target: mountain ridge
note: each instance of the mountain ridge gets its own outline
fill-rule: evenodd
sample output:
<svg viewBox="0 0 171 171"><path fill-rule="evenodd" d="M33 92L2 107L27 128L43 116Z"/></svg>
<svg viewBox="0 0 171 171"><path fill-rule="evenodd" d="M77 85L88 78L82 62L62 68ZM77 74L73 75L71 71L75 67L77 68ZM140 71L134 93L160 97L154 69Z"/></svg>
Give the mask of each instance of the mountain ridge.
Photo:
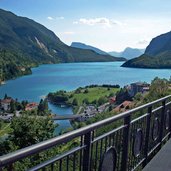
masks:
<svg viewBox="0 0 171 171"><path fill-rule="evenodd" d="M146 49L145 54L144 54L137 58L130 60L129 60L122 65L124 67L149 68L163 69L164 68L171 68L171 32L167 32L167 33L162 34L152 39Z"/></svg>
<svg viewBox="0 0 171 171"><path fill-rule="evenodd" d="M30 67L39 65L40 64L52 63L81 62L100 62L119 61L123 61L123 58L114 58L109 55L101 55L91 50L73 48L63 43L55 34L55 33L48 29L44 26L33 20L25 17L18 16L11 12L0 9L0 69L0 83L2 79L3 80L14 78L21 75L26 74L31 72ZM30 72L23 72L28 71Z"/></svg>
<svg viewBox="0 0 171 171"><path fill-rule="evenodd" d="M109 54L117 57L123 57L127 59L131 59L139 56L143 54L145 50L146 49L141 49L128 47L123 50L124 51L118 52L114 51L110 52L108 52Z"/></svg>
<svg viewBox="0 0 171 171"><path fill-rule="evenodd" d="M70 46L72 47L84 49L87 49L95 51L97 53L105 55L109 55L107 52L103 51L100 49L93 46L88 45L84 43L78 42L72 42Z"/></svg>

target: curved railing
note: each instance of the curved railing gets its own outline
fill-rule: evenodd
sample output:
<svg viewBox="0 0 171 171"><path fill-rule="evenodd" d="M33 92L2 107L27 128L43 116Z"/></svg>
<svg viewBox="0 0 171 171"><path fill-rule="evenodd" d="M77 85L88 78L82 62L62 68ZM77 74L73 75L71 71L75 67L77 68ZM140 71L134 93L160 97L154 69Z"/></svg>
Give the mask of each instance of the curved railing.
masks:
<svg viewBox="0 0 171 171"><path fill-rule="evenodd" d="M148 162L157 152L166 141L170 138L171 132L171 96L167 96L152 102L130 110L106 119L56 137L6 155L0 157L0 170L58 170L62 171L69 170L67 171L74 170L87 171L94 170L100 171L121 170L119 171L133 170L144 167ZM27 161L27 165L23 163Z"/></svg>

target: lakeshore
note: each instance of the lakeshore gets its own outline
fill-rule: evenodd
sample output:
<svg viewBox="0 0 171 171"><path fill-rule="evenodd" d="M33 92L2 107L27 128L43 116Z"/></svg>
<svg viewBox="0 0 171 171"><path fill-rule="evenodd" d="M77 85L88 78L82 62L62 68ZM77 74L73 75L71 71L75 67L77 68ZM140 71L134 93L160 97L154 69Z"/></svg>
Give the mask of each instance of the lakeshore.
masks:
<svg viewBox="0 0 171 171"><path fill-rule="evenodd" d="M115 85L118 84L122 87L129 84L133 82L141 81L145 81L149 83L157 76L161 78L165 78L169 79L171 70L167 69L146 69L124 68L120 67L123 62L96 62L92 63L75 63L57 64L49 65L51 64L42 65L38 67L32 69L32 74L20 77L15 79L16 80L11 80L7 81L5 85L0 85L0 98L3 98L6 93L11 97L16 98L20 101L25 100L32 102L38 102L50 92L54 92L59 90L72 91L80 87L84 87L88 85L95 84L101 85L104 84L111 84ZM52 112L56 114L67 115L73 115L72 108L67 106L65 107L57 106L49 103L49 108ZM67 128L67 129L71 128L71 123L67 120L54 121L60 125L55 132L59 132L64 129Z"/></svg>

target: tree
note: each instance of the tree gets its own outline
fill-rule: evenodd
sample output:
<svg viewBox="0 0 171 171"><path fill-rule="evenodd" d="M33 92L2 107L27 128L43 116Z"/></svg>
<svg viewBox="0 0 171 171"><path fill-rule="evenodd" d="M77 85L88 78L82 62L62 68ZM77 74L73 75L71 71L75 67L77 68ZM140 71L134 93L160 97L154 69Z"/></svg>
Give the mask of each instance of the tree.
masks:
<svg viewBox="0 0 171 171"><path fill-rule="evenodd" d="M167 80L165 79L161 79L157 77L155 78L153 79L155 80L152 80L150 88L148 97L149 97L150 100L152 100L163 97L163 96L167 95L168 91L168 89L169 85Z"/></svg>
<svg viewBox="0 0 171 171"><path fill-rule="evenodd" d="M129 94L127 90L124 88L125 89L121 89L116 95L116 103L119 104L120 104L126 100L132 100L132 99Z"/></svg>
<svg viewBox="0 0 171 171"><path fill-rule="evenodd" d="M90 91L88 89L85 89L84 93L86 94Z"/></svg>
<svg viewBox="0 0 171 171"><path fill-rule="evenodd" d="M6 95L5 93L4 99L7 99L8 97L7 93Z"/></svg>
<svg viewBox="0 0 171 171"><path fill-rule="evenodd" d="M99 101L97 102L99 106L107 102L109 100L105 97L101 97L97 100Z"/></svg>
<svg viewBox="0 0 171 171"><path fill-rule="evenodd" d="M109 97L112 97L116 94L112 92L111 92L109 95Z"/></svg>
<svg viewBox="0 0 171 171"><path fill-rule="evenodd" d="M48 111L48 103L46 99L45 100L41 99L39 104L38 107L38 115L47 115Z"/></svg>
<svg viewBox="0 0 171 171"><path fill-rule="evenodd" d="M3 125L3 120L0 119L0 131Z"/></svg>
<svg viewBox="0 0 171 171"><path fill-rule="evenodd" d="M16 105L14 100L12 100L10 104L10 112L13 113L16 111Z"/></svg>
<svg viewBox="0 0 171 171"><path fill-rule="evenodd" d="M113 108L110 104L109 108L109 112L113 110Z"/></svg>
<svg viewBox="0 0 171 171"><path fill-rule="evenodd" d="M133 100L136 102L139 102L143 100L143 98L144 98L142 93L138 93L134 96Z"/></svg>
<svg viewBox="0 0 171 171"><path fill-rule="evenodd" d="M135 101L138 105L147 103L162 97L167 95L168 93L169 84L168 80L164 79L161 79L157 77L156 78L155 77L153 81L152 79L151 85L149 91L149 93L144 95L137 93L134 98Z"/></svg>
<svg viewBox="0 0 171 171"><path fill-rule="evenodd" d="M81 88L79 88L75 90L76 95L77 94L81 93Z"/></svg>
<svg viewBox="0 0 171 171"><path fill-rule="evenodd" d="M39 117L32 117L26 116L22 116L20 117L14 118L11 123L11 127L13 130L13 131L10 136L10 141L11 141L15 144L13 145L20 147L18 148L23 148L37 143L48 139L53 137L54 129L55 131L55 126L53 122L47 118Z"/></svg>
<svg viewBox="0 0 171 171"><path fill-rule="evenodd" d="M24 110L26 106L28 103L29 102L24 100L21 102L21 106L23 110Z"/></svg>
<svg viewBox="0 0 171 171"><path fill-rule="evenodd" d="M77 106L78 106L78 101L75 97L72 102L72 105Z"/></svg>
<svg viewBox="0 0 171 171"><path fill-rule="evenodd" d="M91 103L96 105L97 104L97 100L96 99L91 102Z"/></svg>
<svg viewBox="0 0 171 171"><path fill-rule="evenodd" d="M89 102L87 98L86 97L83 101L84 104L89 104Z"/></svg>

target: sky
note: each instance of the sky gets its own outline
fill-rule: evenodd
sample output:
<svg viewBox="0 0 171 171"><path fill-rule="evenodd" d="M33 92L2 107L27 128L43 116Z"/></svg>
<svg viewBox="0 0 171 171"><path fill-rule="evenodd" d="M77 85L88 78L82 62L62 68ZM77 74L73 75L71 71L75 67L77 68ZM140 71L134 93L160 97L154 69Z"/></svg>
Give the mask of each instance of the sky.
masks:
<svg viewBox="0 0 171 171"><path fill-rule="evenodd" d="M97 47L105 51L122 51L125 47L140 48L146 48L152 38L171 30L171 0L0 0L0 8L6 10L10 11L18 15L30 18L42 24L52 31L65 43L69 45L73 42L80 42Z"/></svg>

